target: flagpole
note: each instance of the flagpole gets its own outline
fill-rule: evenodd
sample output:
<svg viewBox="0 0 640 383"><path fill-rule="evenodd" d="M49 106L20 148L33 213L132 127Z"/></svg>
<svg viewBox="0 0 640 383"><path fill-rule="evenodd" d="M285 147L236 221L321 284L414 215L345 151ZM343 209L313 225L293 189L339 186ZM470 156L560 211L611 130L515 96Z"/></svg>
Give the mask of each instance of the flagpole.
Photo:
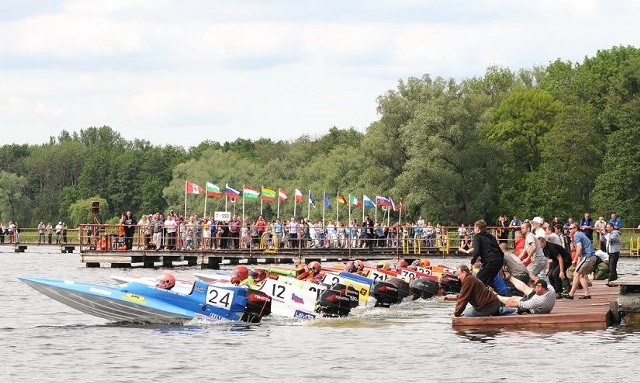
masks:
<svg viewBox="0 0 640 383"><path fill-rule="evenodd" d="M377 223L377 200L375 204L374 218L374 222Z"/></svg>
<svg viewBox="0 0 640 383"><path fill-rule="evenodd" d="M207 209L207 202L208 194L205 186L205 197L204 212L203 217L206 217Z"/></svg>
<svg viewBox="0 0 640 383"><path fill-rule="evenodd" d="M294 191L294 207L293 216L296 217L297 200L297 196Z"/></svg>
<svg viewBox="0 0 640 383"><path fill-rule="evenodd" d="M387 213L388 211L387 220L387 226L389 226L390 222L390 217L391 207L388 207Z"/></svg>
<svg viewBox="0 0 640 383"><path fill-rule="evenodd" d="M351 194L349 194L349 199L348 203L349 201L348 210L348 224L352 223L351 222Z"/></svg>
<svg viewBox="0 0 640 383"><path fill-rule="evenodd" d="M228 196L226 188L227 190L228 188L228 184L226 184L225 193L225 212L228 212Z"/></svg>
<svg viewBox="0 0 640 383"><path fill-rule="evenodd" d="M245 223L245 199L244 192L243 190L242 199L242 224L244 227Z"/></svg>
<svg viewBox="0 0 640 383"><path fill-rule="evenodd" d="M307 221L309 221L310 215L310 209L311 203L310 203L311 201L309 197L311 196L310 193L310 189L308 192L308 208L307 217Z"/></svg>
<svg viewBox="0 0 640 383"><path fill-rule="evenodd" d="M261 197L260 202L260 215L263 215L263 201Z"/></svg>
<svg viewBox="0 0 640 383"><path fill-rule="evenodd" d="M184 217L186 217L187 211L187 189L188 181L185 181L185 185L184 204Z"/></svg>
<svg viewBox="0 0 640 383"><path fill-rule="evenodd" d="M325 216L326 200L325 202L326 191L323 191L322 205L323 207L322 215L323 225L325 225L326 227Z"/></svg>
<svg viewBox="0 0 640 383"><path fill-rule="evenodd" d="M339 223L339 206L340 204L338 200L339 192L337 192L336 197L336 225L338 221Z"/></svg>
<svg viewBox="0 0 640 383"><path fill-rule="evenodd" d="M279 218L280 208L280 188L278 189L277 204L277 217L275 218L279 219L280 217Z"/></svg>
<svg viewBox="0 0 640 383"><path fill-rule="evenodd" d="M362 222L364 222L365 216L365 208L364 195L363 196L363 207L362 218Z"/></svg>

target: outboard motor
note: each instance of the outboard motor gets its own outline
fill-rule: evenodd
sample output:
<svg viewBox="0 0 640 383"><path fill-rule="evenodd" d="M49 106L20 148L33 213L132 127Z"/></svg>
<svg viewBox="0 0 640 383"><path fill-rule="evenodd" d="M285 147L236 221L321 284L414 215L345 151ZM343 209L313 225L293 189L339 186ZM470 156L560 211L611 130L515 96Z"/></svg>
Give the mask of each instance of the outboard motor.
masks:
<svg viewBox="0 0 640 383"><path fill-rule="evenodd" d="M409 283L398 278L392 278L385 281L378 282L373 286L372 295L376 300L375 307L388 307L392 304L398 304L406 297L410 295Z"/></svg>
<svg viewBox="0 0 640 383"><path fill-rule="evenodd" d="M456 275L448 274L444 274L441 279L440 284L445 294L456 294L460 292L461 288L461 282Z"/></svg>
<svg viewBox="0 0 640 383"><path fill-rule="evenodd" d="M416 278L410 282L410 292L413 297L413 301L420 298L425 299L433 298L440 288L440 284L436 281L432 279L428 278Z"/></svg>
<svg viewBox="0 0 640 383"><path fill-rule="evenodd" d="M248 323L259 323L263 316L268 316L271 312L271 297L263 292L251 289L248 289L246 296L247 302L246 307L241 320Z"/></svg>
<svg viewBox="0 0 640 383"><path fill-rule="evenodd" d="M343 284L336 283L322 293L316 305L316 312L322 313L325 317L347 316L352 308L358 306L359 302L359 294L357 290L351 286L347 286Z"/></svg>

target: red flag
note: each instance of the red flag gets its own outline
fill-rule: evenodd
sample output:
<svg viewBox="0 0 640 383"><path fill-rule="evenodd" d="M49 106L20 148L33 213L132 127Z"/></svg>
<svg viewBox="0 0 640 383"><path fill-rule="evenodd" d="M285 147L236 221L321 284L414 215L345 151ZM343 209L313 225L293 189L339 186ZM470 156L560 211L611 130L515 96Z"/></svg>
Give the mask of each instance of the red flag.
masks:
<svg viewBox="0 0 640 383"><path fill-rule="evenodd" d="M296 189L295 190L295 201L299 203L303 201L303 195L300 190Z"/></svg>
<svg viewBox="0 0 640 383"><path fill-rule="evenodd" d="M288 198L288 196L283 188L279 188L279 193L278 191L280 201L286 201Z"/></svg>
<svg viewBox="0 0 640 383"><path fill-rule="evenodd" d="M191 194L200 194L204 193L204 188L201 187L196 184L191 182L192 181L186 181L186 193Z"/></svg>

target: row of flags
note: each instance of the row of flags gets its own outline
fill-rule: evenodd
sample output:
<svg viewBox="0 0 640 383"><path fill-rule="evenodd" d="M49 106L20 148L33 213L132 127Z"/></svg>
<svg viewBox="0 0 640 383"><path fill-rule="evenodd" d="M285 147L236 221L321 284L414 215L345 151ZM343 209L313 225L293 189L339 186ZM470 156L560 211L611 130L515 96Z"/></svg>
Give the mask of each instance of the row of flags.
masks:
<svg viewBox="0 0 640 383"><path fill-rule="evenodd" d="M190 181L186 181L186 187L185 192L189 194L204 194L208 197L221 198L225 196L229 198L236 199L242 197L252 199L260 199L265 201L272 202L278 198L280 202L284 202L288 200L289 196L282 187L277 191L263 186L260 190L249 185L243 185L242 191L237 190L226 184L224 189L210 182L206 182L206 188L201 187ZM374 201L364 194L361 200L350 193L346 199L342 194L338 193L336 197L337 204L349 205L349 207L356 206L360 208L368 207L375 208L378 206L390 208L394 211L401 211L403 208L402 200L397 206L392 199L382 196L376 196ZM304 195L299 189L295 189L294 196L294 201L301 204L304 200ZM332 208L331 202L331 198L328 193L324 192L324 204L326 208ZM308 195L308 202L310 206L316 207L316 201L309 190Z"/></svg>

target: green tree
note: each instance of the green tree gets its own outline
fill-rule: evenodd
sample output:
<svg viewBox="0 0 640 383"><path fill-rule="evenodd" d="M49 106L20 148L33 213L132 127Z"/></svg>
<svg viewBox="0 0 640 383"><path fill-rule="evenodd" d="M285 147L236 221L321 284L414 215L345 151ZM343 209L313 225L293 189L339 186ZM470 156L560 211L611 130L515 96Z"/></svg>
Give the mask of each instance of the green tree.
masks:
<svg viewBox="0 0 640 383"><path fill-rule="evenodd" d="M92 206L93 202L99 202L100 213L95 217L97 221L102 223L103 218L101 214L102 211L108 211L108 203L106 199L98 196L94 196L90 198L78 200L69 206L70 227L76 227L81 224L90 223L94 223L94 216L92 210Z"/></svg>
<svg viewBox="0 0 640 383"><path fill-rule="evenodd" d="M29 218L29 215L27 211L29 205L29 201L25 194L25 190L27 185L27 181L25 177L4 171L0 171L0 217L4 220L12 220L16 221L21 219L26 222Z"/></svg>

